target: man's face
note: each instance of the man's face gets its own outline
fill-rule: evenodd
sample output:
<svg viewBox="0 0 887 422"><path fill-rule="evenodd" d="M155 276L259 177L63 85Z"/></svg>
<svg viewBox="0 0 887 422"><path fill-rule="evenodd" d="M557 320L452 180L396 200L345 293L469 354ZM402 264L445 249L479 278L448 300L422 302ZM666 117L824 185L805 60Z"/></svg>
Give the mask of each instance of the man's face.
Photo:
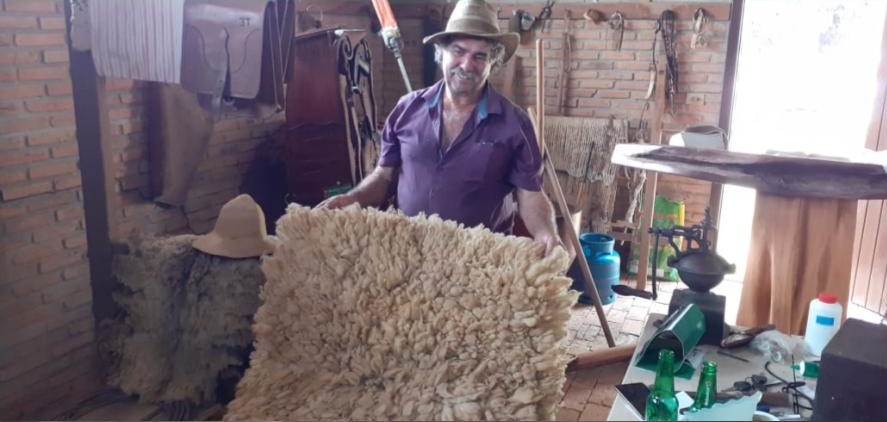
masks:
<svg viewBox="0 0 887 422"><path fill-rule="evenodd" d="M441 64L445 82L451 93L455 95L474 95L482 89L490 73L492 65L491 60L491 44L484 40L468 38L456 38L448 46L443 49Z"/></svg>

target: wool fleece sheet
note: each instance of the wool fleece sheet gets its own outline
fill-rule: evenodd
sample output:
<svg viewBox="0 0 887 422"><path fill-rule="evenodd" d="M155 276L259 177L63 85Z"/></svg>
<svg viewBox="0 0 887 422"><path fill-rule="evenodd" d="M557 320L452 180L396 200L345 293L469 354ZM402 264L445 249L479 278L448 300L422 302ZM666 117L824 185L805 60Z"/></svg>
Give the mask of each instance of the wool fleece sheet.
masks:
<svg viewBox="0 0 887 422"><path fill-rule="evenodd" d="M278 247L263 263L266 280L253 327L256 339L250 367L237 387L236 399L229 404L226 419L303 420L355 419L360 420L528 420L553 419L562 394L567 357L561 345L576 293L568 290L571 281L562 275L570 262L561 249L544 258L531 239L499 235L479 227L467 228L434 216L411 217L353 206L339 210L314 210L292 204L277 224Z"/></svg>

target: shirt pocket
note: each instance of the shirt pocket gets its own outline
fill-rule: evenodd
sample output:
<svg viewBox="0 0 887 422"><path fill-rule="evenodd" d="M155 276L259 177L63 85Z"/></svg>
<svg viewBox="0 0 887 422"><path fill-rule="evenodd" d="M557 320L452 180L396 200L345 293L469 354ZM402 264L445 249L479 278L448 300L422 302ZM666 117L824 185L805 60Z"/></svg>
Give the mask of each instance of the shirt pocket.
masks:
<svg viewBox="0 0 887 422"><path fill-rule="evenodd" d="M482 140L475 143L473 150L471 151L474 163L467 176L471 180L487 184L504 182L508 175L508 170L511 152L509 146L504 142Z"/></svg>

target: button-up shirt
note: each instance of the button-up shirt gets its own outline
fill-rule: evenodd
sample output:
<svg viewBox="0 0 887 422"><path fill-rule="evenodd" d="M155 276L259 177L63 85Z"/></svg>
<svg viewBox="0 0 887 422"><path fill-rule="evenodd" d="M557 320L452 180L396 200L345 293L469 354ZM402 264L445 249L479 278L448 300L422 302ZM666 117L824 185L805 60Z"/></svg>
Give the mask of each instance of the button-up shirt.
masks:
<svg viewBox="0 0 887 422"><path fill-rule="evenodd" d="M487 84L475 108L462 130L447 150L441 149L441 130L443 107L444 83L441 81L431 87L410 93L401 98L387 119L381 141L380 165L386 167L400 167L397 182L397 205L406 214L412 216L423 212L427 215L438 214L441 218L457 221L470 228L481 223L495 232L511 233L516 209L511 194L516 187L535 192L542 189L542 159L530 120L525 112L513 104Z"/></svg>

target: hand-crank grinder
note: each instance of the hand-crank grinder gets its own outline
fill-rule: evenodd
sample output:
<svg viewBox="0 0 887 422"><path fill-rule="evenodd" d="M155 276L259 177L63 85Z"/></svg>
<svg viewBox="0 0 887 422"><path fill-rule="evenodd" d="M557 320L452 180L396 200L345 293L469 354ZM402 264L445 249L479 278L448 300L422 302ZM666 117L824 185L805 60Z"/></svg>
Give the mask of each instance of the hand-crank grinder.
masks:
<svg viewBox="0 0 887 422"><path fill-rule="evenodd" d="M735 265L727 263L725 259L714 252L708 239L708 231L715 229L710 220L710 210L706 209L704 218L701 223L689 227L677 226L670 228L651 228L650 232L655 236L657 247L660 236L667 237L670 245L677 253L667 259L668 265L676 269L681 279L690 289L676 289L673 293L669 306L669 315L689 302L697 305L704 314L706 325L706 330L699 344L720 345L727 332L724 321L726 297L709 292L721 282L726 274L735 272ZM687 248L681 251L675 241L675 237L682 237L686 240ZM655 287L656 271L656 252L654 252L653 284ZM692 247L695 241L697 247ZM654 251L658 249L654 245Z"/></svg>
<svg viewBox="0 0 887 422"><path fill-rule="evenodd" d="M724 275L735 271L735 265L727 263L725 259L713 252L707 231L716 229L710 221L710 210L706 209L704 218L701 223L689 227L677 226L670 228L650 228L648 232L654 236L653 247L651 292L642 291L623 285L614 286L612 290L621 295L630 295L655 300L657 296L657 267L660 238L665 237L677 254L668 258L667 264L676 269L681 279L690 289L676 289L673 293L669 306L669 315L689 303L697 305L704 314L706 325L706 330L699 344L720 345L728 331L725 326L724 319L726 297L709 292L723 280ZM687 248L682 252L674 239L683 237L687 241Z"/></svg>

